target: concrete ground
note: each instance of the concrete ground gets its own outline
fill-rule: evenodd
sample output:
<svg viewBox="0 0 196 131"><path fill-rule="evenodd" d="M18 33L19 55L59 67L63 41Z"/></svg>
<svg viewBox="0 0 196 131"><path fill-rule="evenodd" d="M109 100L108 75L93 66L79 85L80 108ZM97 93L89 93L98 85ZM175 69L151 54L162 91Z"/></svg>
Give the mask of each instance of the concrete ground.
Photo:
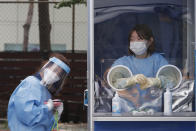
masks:
<svg viewBox="0 0 196 131"><path fill-rule="evenodd" d="M87 123L80 123L76 124L71 122L69 123L59 123L59 131L87 131L88 130L87 127ZM9 131L8 125L6 121L1 121L0 124L0 131Z"/></svg>
<svg viewBox="0 0 196 131"><path fill-rule="evenodd" d="M59 127L60 131L87 131L88 129L87 128L87 124L85 123L76 124L66 123L60 123Z"/></svg>

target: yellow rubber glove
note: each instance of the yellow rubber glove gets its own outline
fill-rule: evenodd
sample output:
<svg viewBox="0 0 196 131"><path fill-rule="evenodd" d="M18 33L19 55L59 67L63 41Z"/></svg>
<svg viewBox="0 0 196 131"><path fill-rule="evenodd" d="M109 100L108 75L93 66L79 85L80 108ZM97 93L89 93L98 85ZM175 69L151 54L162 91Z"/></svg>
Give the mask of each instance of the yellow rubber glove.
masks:
<svg viewBox="0 0 196 131"><path fill-rule="evenodd" d="M153 77L148 78L146 77L142 74L138 74L131 77L127 78L121 78L116 81L115 86L116 88L120 89L124 89L129 86L130 87L135 85L138 84L140 85L140 87L142 90L153 86L159 87L161 86L161 82L159 78L151 78Z"/></svg>
<svg viewBox="0 0 196 131"><path fill-rule="evenodd" d="M147 83L147 78L142 74L138 74L128 78L123 78L117 79L114 85L116 88L120 89L124 89L129 86L129 87L132 86L137 85L135 84L140 84L145 85L143 84Z"/></svg>
<svg viewBox="0 0 196 131"><path fill-rule="evenodd" d="M147 81L142 83L138 83L140 84L140 88L143 90L144 89L155 86L155 87L159 87L160 89L161 85L161 80L158 78L147 78Z"/></svg>

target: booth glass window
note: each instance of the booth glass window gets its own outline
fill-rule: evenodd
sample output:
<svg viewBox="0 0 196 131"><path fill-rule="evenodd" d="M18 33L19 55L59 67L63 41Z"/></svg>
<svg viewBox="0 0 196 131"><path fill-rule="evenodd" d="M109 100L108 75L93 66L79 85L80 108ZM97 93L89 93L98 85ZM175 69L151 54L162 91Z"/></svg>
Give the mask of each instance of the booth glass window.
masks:
<svg viewBox="0 0 196 131"><path fill-rule="evenodd" d="M112 2L94 1L94 108L94 113L128 113L131 115L152 115L168 113L174 113L195 112L195 95L194 90L195 58L194 54L195 48L194 0L180 0L166 1L146 2L128 1L122 4L123 3ZM140 39L144 41L146 49L141 44L138 47ZM149 49L152 45L153 42L153 50L149 53ZM136 41L136 47L130 46ZM137 47L141 49L136 51L132 49ZM140 58L141 55L145 56Z"/></svg>

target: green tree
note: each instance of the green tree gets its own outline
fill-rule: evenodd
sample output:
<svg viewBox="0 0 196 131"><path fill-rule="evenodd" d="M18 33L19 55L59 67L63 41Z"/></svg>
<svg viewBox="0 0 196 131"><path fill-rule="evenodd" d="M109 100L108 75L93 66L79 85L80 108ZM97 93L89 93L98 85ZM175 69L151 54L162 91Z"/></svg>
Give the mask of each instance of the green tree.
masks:
<svg viewBox="0 0 196 131"><path fill-rule="evenodd" d="M62 1L54 5L56 6L53 7L60 9L58 8L65 7L71 7L72 5L79 4L86 4L87 3L86 0L62 0Z"/></svg>

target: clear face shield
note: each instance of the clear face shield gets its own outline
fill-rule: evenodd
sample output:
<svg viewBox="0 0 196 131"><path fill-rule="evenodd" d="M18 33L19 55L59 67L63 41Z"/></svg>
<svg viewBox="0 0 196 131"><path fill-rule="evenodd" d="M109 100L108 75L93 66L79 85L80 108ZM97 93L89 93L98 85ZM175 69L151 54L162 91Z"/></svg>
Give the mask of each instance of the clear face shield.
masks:
<svg viewBox="0 0 196 131"><path fill-rule="evenodd" d="M59 92L62 88L64 84L66 78L70 71L70 70L69 66L57 58L55 57L51 57L53 58L50 58L48 62L41 68L40 73L42 79L41 82L42 85L48 88L49 91L53 94L58 94Z"/></svg>

